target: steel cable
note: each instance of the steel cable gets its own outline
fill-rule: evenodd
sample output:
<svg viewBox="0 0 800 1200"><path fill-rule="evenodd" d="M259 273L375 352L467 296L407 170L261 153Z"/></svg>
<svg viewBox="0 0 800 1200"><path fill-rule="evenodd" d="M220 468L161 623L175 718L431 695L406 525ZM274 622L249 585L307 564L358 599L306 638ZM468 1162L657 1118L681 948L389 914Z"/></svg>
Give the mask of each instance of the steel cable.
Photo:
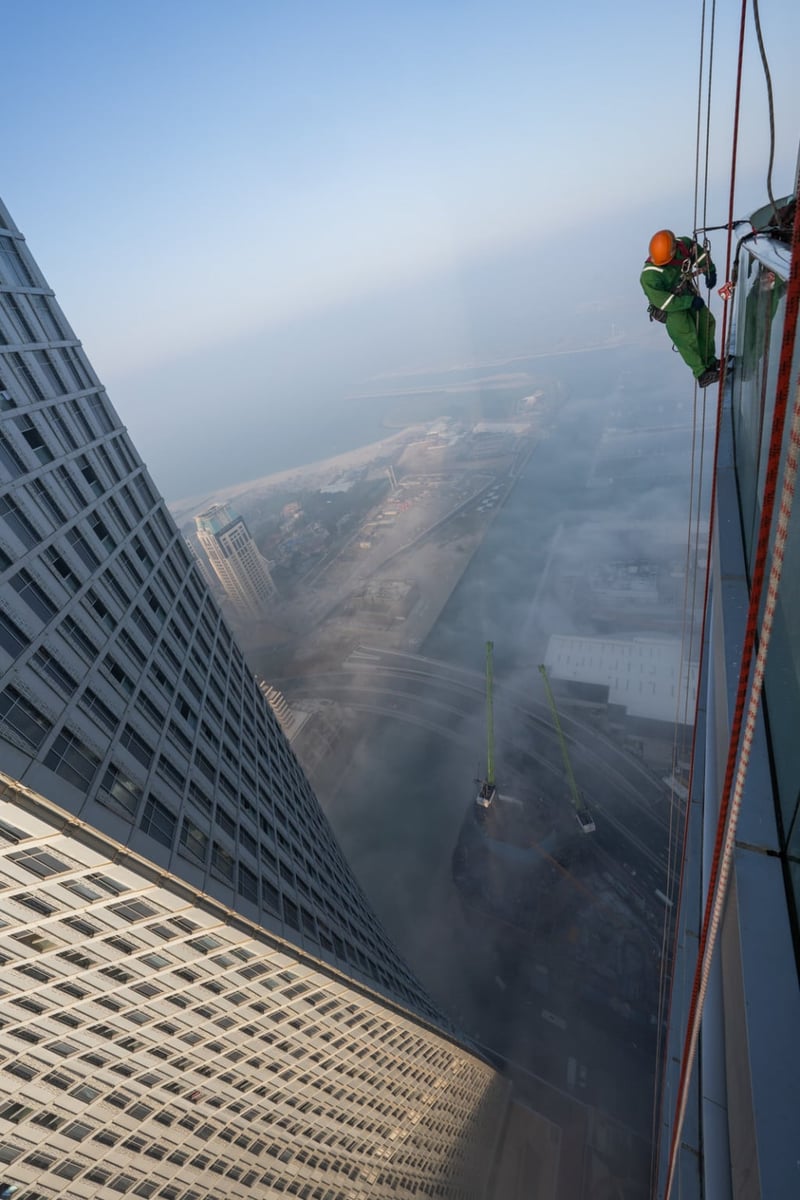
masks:
<svg viewBox="0 0 800 1200"><path fill-rule="evenodd" d="M767 175L767 192L773 211L773 216L777 221L777 209L772 188L772 173L774 161L775 143L775 127L773 94L771 76L765 50L761 27L758 0L753 0L753 6L755 29L766 82L769 116L770 138L770 148Z"/></svg>

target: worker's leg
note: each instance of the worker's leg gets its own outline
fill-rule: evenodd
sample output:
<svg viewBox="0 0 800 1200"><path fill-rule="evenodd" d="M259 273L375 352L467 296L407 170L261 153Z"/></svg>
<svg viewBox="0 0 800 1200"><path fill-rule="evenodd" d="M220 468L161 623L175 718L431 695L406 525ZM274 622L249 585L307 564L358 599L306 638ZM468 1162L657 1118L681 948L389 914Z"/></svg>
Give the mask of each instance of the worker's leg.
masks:
<svg viewBox="0 0 800 1200"><path fill-rule="evenodd" d="M668 315L666 325L668 334L676 348L697 379L714 360L714 319L706 307L699 314L689 311L678 311ZM704 318L702 329L702 344L698 333L698 316ZM712 337L708 338L708 327Z"/></svg>
<svg viewBox="0 0 800 1200"><path fill-rule="evenodd" d="M699 350L707 369L716 362L715 345L715 318L707 306L695 314Z"/></svg>

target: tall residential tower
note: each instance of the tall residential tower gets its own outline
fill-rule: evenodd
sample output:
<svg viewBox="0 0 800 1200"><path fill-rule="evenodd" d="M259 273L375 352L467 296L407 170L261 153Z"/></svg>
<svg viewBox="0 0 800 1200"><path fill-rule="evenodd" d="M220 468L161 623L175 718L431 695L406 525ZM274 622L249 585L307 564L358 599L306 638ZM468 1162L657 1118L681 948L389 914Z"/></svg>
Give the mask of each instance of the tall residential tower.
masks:
<svg viewBox="0 0 800 1200"><path fill-rule="evenodd" d="M261 619L269 615L269 603L275 595L276 590L266 562L260 554L243 518L233 512L228 504L216 504L195 518L198 539L227 596L238 614L244 618Z"/></svg>
<svg viewBox="0 0 800 1200"><path fill-rule="evenodd" d="M483 1196L508 1087L488 1064L462 1045L397 956L345 862L332 831L196 565L18 230L0 204L0 887L4 891L0 931L0 1183L18 1187L17 1200L62 1196L157 1196L172 1200L226 1200L287 1194L324 1200L425 1195L464 1199Z"/></svg>

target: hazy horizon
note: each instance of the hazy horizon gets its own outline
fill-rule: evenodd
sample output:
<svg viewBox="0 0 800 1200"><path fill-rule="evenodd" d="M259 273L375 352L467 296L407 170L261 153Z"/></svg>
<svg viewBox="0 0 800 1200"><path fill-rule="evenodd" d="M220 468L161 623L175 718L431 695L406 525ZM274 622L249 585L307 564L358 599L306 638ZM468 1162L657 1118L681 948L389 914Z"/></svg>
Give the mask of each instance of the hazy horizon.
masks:
<svg viewBox="0 0 800 1200"><path fill-rule="evenodd" d="M641 346L644 352L665 353L663 331L649 324L637 280L652 220L649 209L638 208L606 228L598 245L595 231L585 228L523 241L500 254L482 255L455 268L437 270L421 280L392 285L326 308L125 372L103 369L102 356L91 355L112 400L135 439L159 487L171 502L310 463L386 437L380 403L370 406L364 394L385 391L387 379L478 368L485 364L573 351L615 340ZM724 266L724 235L715 234L714 257ZM751 183L753 210L758 198L758 182ZM575 284L574 262L581 263L580 285Z"/></svg>
<svg viewBox="0 0 800 1200"><path fill-rule="evenodd" d="M82 0L66 7L36 0L6 13L7 44L29 49L5 62L7 88L19 103L4 145L4 198L163 493L173 499L319 458L322 448L348 449L354 437L369 441L380 422L349 398L378 375L518 356L619 336L665 352L663 332L648 326L638 276L652 229L667 225L689 233L694 222L720 226L727 218L737 27L732 13L716 18L714 91L710 107L707 193L695 189L699 15L688 0L670 18L683 32L669 68L668 122L662 118L663 88L653 88L653 51L663 23L631 0L583 12L578 33L567 10L536 11L521 3L376 6L355 0L329 5L266 6L241 0L229 15L210 0L113 6ZM751 37L746 45L735 217L743 218L766 201L769 125L762 65ZM798 146L784 115L798 110L798 80L791 57L800 32L800 10L762 17L776 100L775 195L792 187ZM722 273L726 235L713 233L712 249ZM37 62L36 89L30 88L30 58Z"/></svg>

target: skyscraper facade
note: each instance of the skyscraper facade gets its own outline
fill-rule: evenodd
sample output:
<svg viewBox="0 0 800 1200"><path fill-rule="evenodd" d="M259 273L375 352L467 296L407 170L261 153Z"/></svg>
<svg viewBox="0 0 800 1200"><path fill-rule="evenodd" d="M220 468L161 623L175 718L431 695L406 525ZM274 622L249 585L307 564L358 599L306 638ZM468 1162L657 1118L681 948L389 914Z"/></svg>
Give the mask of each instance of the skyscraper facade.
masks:
<svg viewBox="0 0 800 1200"><path fill-rule="evenodd" d="M275 587L270 575L268 565L259 552L243 518L233 512L228 504L216 504L195 518L198 539L225 592L238 614L245 618L262 619L269 615L269 605L275 594Z"/></svg>
<svg viewBox="0 0 800 1200"><path fill-rule="evenodd" d="M330 828L190 553L17 228L0 204L0 887L4 890L0 928L0 1183L18 1187L17 1200L56 1196L159 1196L171 1200L292 1195L324 1200L422 1195L467 1198L482 1196L507 1098L507 1084L454 1034L395 952L345 862Z"/></svg>
<svg viewBox="0 0 800 1200"><path fill-rule="evenodd" d="M668 1032L664 1051L655 1196L699 1200L704 1197L756 1200L800 1195L799 1128L800 1117L800 988L800 740L800 515L796 497L791 513L779 487L787 459L798 450L791 432L792 407L800 387L800 343L797 338L799 251L795 232L794 260L785 236L750 235L740 249L715 485L716 517L711 548L711 585L695 741L693 783L687 814L685 860L682 868ZM767 485L778 482L777 507L788 526L779 588L765 593L755 625L763 642L762 613L770 606L773 620L761 703L740 728L753 742L745 756L734 731L741 708L739 678L743 656L755 640L746 622L756 575L759 531ZM729 763L739 761L735 829L720 811ZM713 928L718 928L714 950L703 973L704 1007L693 987L698 960ZM730 865L713 885L712 864L730 838ZM696 1054L692 1057L687 1037L696 1013L700 1016ZM775 423L780 388L789 411L785 424ZM714 903L706 922L708 895ZM767 224L775 221L770 204Z"/></svg>

